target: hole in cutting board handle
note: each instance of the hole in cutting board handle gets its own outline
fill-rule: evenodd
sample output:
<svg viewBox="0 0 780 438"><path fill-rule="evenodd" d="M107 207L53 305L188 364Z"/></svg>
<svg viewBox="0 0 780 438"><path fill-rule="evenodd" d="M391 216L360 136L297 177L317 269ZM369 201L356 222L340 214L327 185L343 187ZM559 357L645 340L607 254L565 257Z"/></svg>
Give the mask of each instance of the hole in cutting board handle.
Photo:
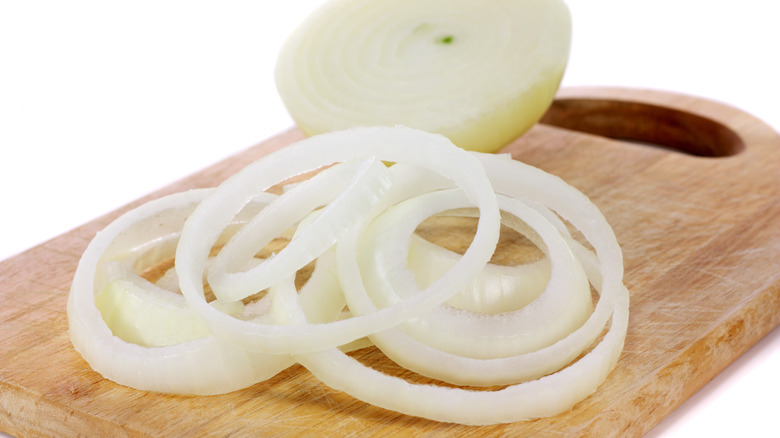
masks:
<svg viewBox="0 0 780 438"><path fill-rule="evenodd" d="M638 102L588 98L563 98L556 99L541 120L540 123L615 139L651 144L697 156L710 157L724 157L738 154L745 148L744 143L736 132L719 122L699 115L667 107Z"/></svg>

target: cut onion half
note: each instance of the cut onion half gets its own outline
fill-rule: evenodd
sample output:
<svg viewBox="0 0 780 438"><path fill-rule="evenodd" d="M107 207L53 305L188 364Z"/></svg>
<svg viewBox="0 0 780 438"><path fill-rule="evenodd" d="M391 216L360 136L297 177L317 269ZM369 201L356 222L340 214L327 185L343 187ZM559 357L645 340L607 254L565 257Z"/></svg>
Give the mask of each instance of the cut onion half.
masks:
<svg viewBox="0 0 780 438"><path fill-rule="evenodd" d="M445 135L460 147L486 152L496 151L516 138L537 122L550 105L558 88L568 60L571 36L571 21L568 9L562 0L425 0L342 0L328 2L308 17L286 41L277 60L276 85L284 104L302 132L311 135L358 126L386 126L403 125Z"/></svg>

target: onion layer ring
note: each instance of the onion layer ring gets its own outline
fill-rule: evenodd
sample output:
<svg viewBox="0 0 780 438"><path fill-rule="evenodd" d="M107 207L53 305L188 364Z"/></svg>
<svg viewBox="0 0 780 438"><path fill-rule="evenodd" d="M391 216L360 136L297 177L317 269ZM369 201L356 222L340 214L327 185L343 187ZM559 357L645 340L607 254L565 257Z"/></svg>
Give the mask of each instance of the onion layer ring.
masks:
<svg viewBox="0 0 780 438"><path fill-rule="evenodd" d="M628 325L628 292L623 284L622 253L613 232L596 206L583 194L556 177L505 156L466 152L439 135L402 127L355 128L309 138L256 161L214 189L196 190L164 197L129 211L96 235L81 258L67 302L72 343L96 371L121 384L160 392L212 394L235 390L272 376L297 360L326 384L377 406L434 420L476 425L519 421L562 412L597 389L615 365L622 348ZM513 312L486 315L486 321L466 321L478 334L457 336L489 344L469 351L442 335L464 322L438 308L461 294L461 289L484 273L497 241L504 210L504 222L527 235L546 254L549 270L547 286L523 307ZM183 299L176 299L176 310L201 321L207 333L150 347L121 340L102 318L94 297L108 284L132 283L125 292L145 297L156 288L136 275L139 268L174 251L176 275ZM409 242L418 224L431 215L464 208L476 213L478 227L469 247L431 284L419 285L409 265ZM398 363L422 374L461 385L508 385L500 390L476 390L416 384L366 367L342 352L367 345L366 336ZM252 258L270 238L295 227L288 246L264 261ZM277 197L264 191L297 175L334 165ZM541 310L561 323L547 333L524 319ZM314 259L315 269L299 292L294 283L298 269ZM237 299L267 286L267 296L247 306ZM218 300L207 300L205 282L222 285ZM591 305L585 278L600 295L591 314L584 315ZM566 225L575 227L593 249L573 238ZM268 304L268 314L245 311L258 304ZM223 258L209 255L224 243ZM334 191L316 184L325 182L336 184ZM523 319L499 321L510 313ZM216 267L206 276L211 259ZM492 340L505 335L509 342ZM358 215L344 221L350 211ZM158 306L152 298L144 304Z"/></svg>
<svg viewBox="0 0 780 438"><path fill-rule="evenodd" d="M75 348L92 368L108 379L133 388L167 393L209 395L235 391L271 377L294 363L289 355L265 355L240 348L224 339L211 336L169 346L146 347L125 341L113 335L95 304L95 291L102 288L103 281L100 267L106 262L120 258L132 257L176 233L193 208L213 190L201 189L171 195L147 203L123 215L97 234L81 257L71 285L67 307L70 339Z"/></svg>
<svg viewBox="0 0 780 438"><path fill-rule="evenodd" d="M484 244L471 247L448 276L449 283L458 284L470 281L489 260L498 239L500 219L497 201L489 180L476 156L453 146L445 137L407 128L371 127L334 132L308 138L278 151L248 166L221 184L212 195L198 205L184 224L176 255L176 269L179 274L181 290L190 308L200 315L213 334L230 339L245 348L269 354L310 352L338 346L390 327L439 305L456 293L448 284L434 285L425 293L367 316L360 316L323 325L278 326L237 319L220 311L206 302L201 278L209 252L224 227L256 194L295 175L308 172L333 163L374 156L385 161L414 163L446 177L473 202L480 212L478 228L474 240ZM294 275L292 269L280 277Z"/></svg>

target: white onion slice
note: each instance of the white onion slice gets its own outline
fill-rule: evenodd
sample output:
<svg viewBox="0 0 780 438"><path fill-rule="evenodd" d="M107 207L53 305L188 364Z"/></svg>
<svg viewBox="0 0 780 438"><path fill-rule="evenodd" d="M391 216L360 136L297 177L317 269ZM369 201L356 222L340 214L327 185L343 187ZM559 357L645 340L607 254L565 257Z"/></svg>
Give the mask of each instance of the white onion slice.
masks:
<svg viewBox="0 0 780 438"><path fill-rule="evenodd" d="M499 197L501 208L507 212L521 218L539 234L552 260L552 274L543 294L528 305L518 310L498 315L479 315L446 307L435 309L403 324L400 329L427 344L451 353L474 358L492 358L513 356L550 345L581 325L591 312L591 294L585 274L560 234L534 210L511 198ZM372 223L364 235L359 251L372 255L362 259L361 268L366 286L364 291L344 290L351 310L356 314L373 313L378 306L385 306L412 295L418 287L411 272L407 268L406 258L409 236L423 219L445 209L468 207L458 191L435 191L397 205ZM394 354L384 351L393 359ZM381 343L374 341L382 349Z"/></svg>
<svg viewBox="0 0 780 438"><path fill-rule="evenodd" d="M93 368L111 380L140 389L187 394L215 394L234 390L272 376L297 360L328 385L377 406L433 420L477 425L511 422L561 413L596 390L613 368L623 347L628 321L628 293L623 284L622 253L605 218L586 196L556 177L503 156L465 152L442 136L404 127L353 128L309 138L260 159L212 190L197 190L161 198L127 212L95 237L80 260L67 304L72 343ZM550 259L545 289L520 309L461 320L466 311L444 305L484 272L495 249L502 220L499 208L505 212L503 222L526 236ZM443 212L462 215L464 207L477 218L476 233L464 254L450 259L444 272L429 284L417 284L409 259L409 243L416 227L428 217ZM96 295L108 285L108 298L138 299L161 315L181 313L180 327L202 324L170 339L141 336L133 341L161 347L149 347L127 342L112 333L96 304ZM342 352L368 345L367 337L400 364L423 375L461 385L508 385L504 390L476 390L414 383L370 369ZM177 281L184 300L141 278L137 272L175 253L175 269L165 281ZM264 261L254 256L275 235L287 233L296 229L287 247ZM264 191L292 177L334 165L277 197ZM294 285L296 270L315 260L312 276L299 292ZM221 299L209 302L203 283L207 280L222 284ZM268 295L247 305L235 299L267 287ZM600 294L591 314L591 298L585 277ZM573 238L566 225L576 228L593 250ZM210 253L223 242L225 253L214 257ZM552 328L541 328L542 319L555 319ZM461 348L458 340L483 347ZM212 261L217 268L204 278ZM381 161L397 163L386 168Z"/></svg>
<svg viewBox="0 0 780 438"><path fill-rule="evenodd" d="M537 122L553 100L568 60L571 35L571 19L566 5L561 0L406 0L394 1L372 0L340 0L326 3L303 22L284 44L277 61L276 74L277 89L291 116L305 134L312 135L356 126L403 125L445 135L457 145L466 149L493 152L516 138Z"/></svg>
<svg viewBox="0 0 780 438"><path fill-rule="evenodd" d="M127 342L114 335L103 319L95 303L95 293L104 283L100 266L117 258L145 252L149 247L169 239L171 234L176 233L190 212L211 190L202 189L167 196L142 205L118 218L95 236L81 257L72 283L67 306L69 332L72 344L93 369L114 382L138 389L169 393L206 395L229 392L243 388L273 376L293 363L288 355L271 356L248 351L224 340L210 336L173 345L154 347L147 347Z"/></svg>
<svg viewBox="0 0 780 438"><path fill-rule="evenodd" d="M320 255L337 241L341 235L355 223L361 220L381 198L391 183L389 173L384 164L374 157L353 162L343 163L327 169L305 182L299 183L266 207L247 224L221 249L208 273L209 283L218 299L225 301L237 301L263 290L297 271ZM271 240L315 209L324 206L322 213L306 227L306 232L296 234L293 240L278 253L247 271L229 272L228 266L235 266L251 258L261 248L265 247Z"/></svg>
<svg viewBox="0 0 780 438"><path fill-rule="evenodd" d="M621 351L628 323L628 293L624 290L616 300L609 330L599 344L584 357L565 369L533 381L513 385L499 391L478 391L427 385L414 384L367 367L336 349L318 353L299 354L294 357L318 378L332 388L345 392L367 403L397 412L439 421L471 425L482 425L517 422L535 418L557 415L593 393L605 379L614 366Z"/></svg>
<svg viewBox="0 0 780 438"><path fill-rule="evenodd" d="M116 336L130 343L152 347L173 345L210 336L210 333L197 316L189 310L182 296L159 287L145 280L129 268L108 282L95 297L95 303L107 325Z"/></svg>
<svg viewBox="0 0 780 438"><path fill-rule="evenodd" d="M197 312L212 332L248 349L271 354L317 351L338 346L390 327L439 305L456 293L450 285L466 283L486 264L494 250L498 237L500 219L495 195L486 175L476 156L456 147L443 136L403 127L372 127L349 129L308 138L273 153L251 164L224 182L197 206L185 223L176 253L176 266L182 292L190 308ZM447 178L467 196L480 213L474 244L464 255L455 267L437 283L415 297L374 313L329 323L294 326L281 326L241 320L221 312L206 301L201 278L210 249L226 225L257 193L289 178L333 163L362 158L372 156L384 161L411 163L426 168ZM344 286L345 280L339 272L340 280Z"/></svg>
<svg viewBox="0 0 780 438"><path fill-rule="evenodd" d="M454 308L485 314L497 314L520 309L532 301L542 293L550 276L550 259L545 257L532 262L509 266L489 263L475 280L463 287L461 291L445 303ZM428 286L454 265L460 255L430 242L416 234L412 234L409 244L409 266L417 283L424 287Z"/></svg>
<svg viewBox="0 0 780 438"><path fill-rule="evenodd" d="M599 343L583 357L562 370L535 380L514 385L498 391L480 391L411 384L402 379L386 375L365 366L336 350L298 355L296 359L327 384L369 403L395 411L436 420L468 424L489 424L511 422L557 414L567 409L596 390L614 366L621 351L628 324L628 292L622 284L622 256L614 234L601 213L586 197L559 179L541 171L501 157L486 156L482 159L499 191L510 194L522 192L531 200L550 207L580 230L594 248L600 260L585 256L581 259L592 283L602 291L595 311L583 326L556 344L533 353L534 359L549 359L585 339L595 339L610 319L609 329ZM347 244L356 245L355 239L347 239ZM578 254L585 248L577 245ZM340 252L345 243L339 243Z"/></svg>

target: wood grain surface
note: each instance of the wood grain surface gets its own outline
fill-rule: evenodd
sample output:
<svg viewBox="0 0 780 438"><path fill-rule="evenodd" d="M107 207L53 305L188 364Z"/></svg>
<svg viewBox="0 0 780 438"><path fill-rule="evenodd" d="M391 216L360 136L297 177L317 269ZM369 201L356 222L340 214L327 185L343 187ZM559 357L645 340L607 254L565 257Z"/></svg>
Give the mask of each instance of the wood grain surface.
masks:
<svg viewBox="0 0 780 438"><path fill-rule="evenodd" d="M615 370L595 394L557 417L499 426L467 427L412 418L372 407L323 385L298 365L265 382L225 395L205 397L175 396L132 390L106 380L92 370L72 348L68 337L65 305L70 283L80 255L94 234L122 212L146 200L186 188L212 186L259 157L303 137L295 128L109 214L1 263L0 266L0 430L19 436L396 436L482 435L627 437L641 436L780 322L780 136L761 121L737 109L701 98L650 90L607 88L563 89L542 123L504 149L518 159L558 175L585 193L604 211L624 251L627 285L631 291L631 317L625 348ZM374 350L364 354L368 362L380 360Z"/></svg>

